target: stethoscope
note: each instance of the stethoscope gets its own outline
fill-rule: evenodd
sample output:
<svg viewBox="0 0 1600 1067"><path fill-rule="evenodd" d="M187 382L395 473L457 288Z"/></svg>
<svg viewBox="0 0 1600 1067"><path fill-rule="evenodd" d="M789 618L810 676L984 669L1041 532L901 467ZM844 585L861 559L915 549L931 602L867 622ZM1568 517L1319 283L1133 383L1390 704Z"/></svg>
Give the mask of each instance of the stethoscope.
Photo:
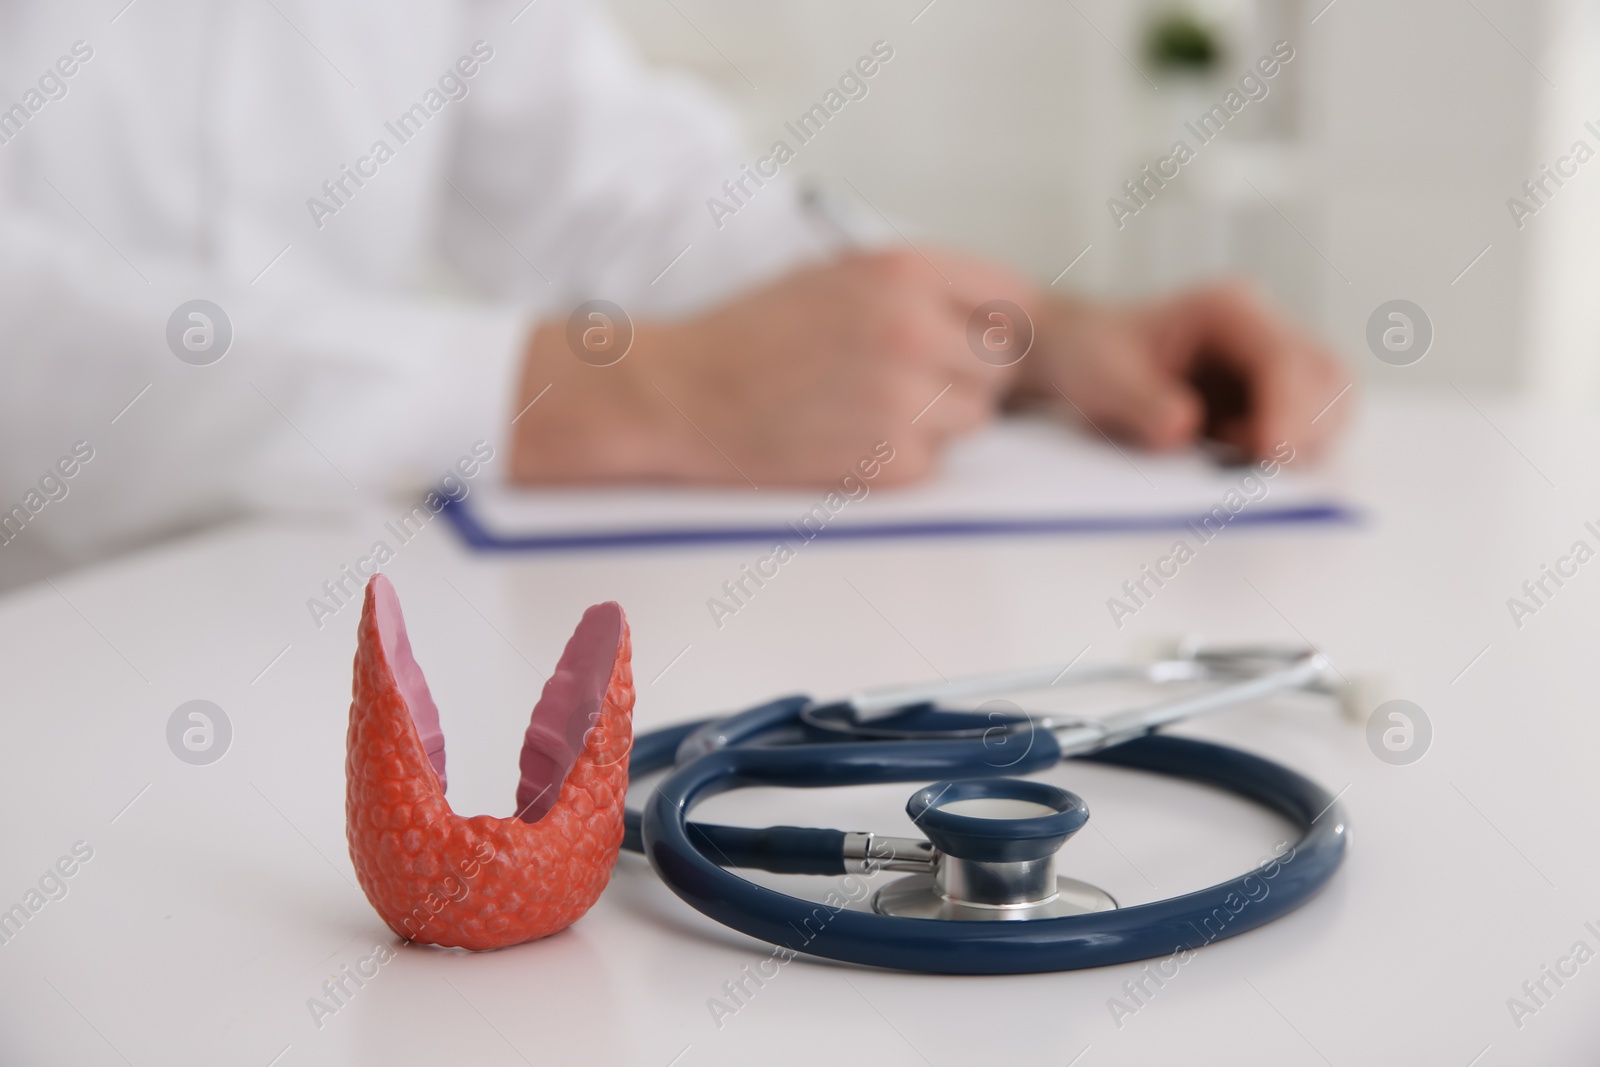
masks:
<svg viewBox="0 0 1600 1067"><path fill-rule="evenodd" d="M667 770L640 812L628 811L624 847L644 853L659 876L681 899L716 921L773 945L846 962L912 971L969 974L1029 973L1093 967L1173 954L1261 926L1305 904L1337 871L1346 849L1347 820L1336 796L1286 766L1229 746L1156 732L1167 724L1296 689L1337 696L1325 658L1314 651L1260 647L1209 650L1193 647L1154 662L1091 668L1047 667L910 687L862 691L831 703L790 696L729 716L665 727L635 739L629 780ZM1301 836L1291 847L1231 880L1184 895L1124 908L1096 886L1056 874L1056 851L1088 822L1088 808L1080 796L1054 785L1017 777L1046 770L1066 757L1151 772L1215 786L1257 803L1295 824ZM716 794L753 786L812 788L933 780L913 794L906 809L924 839L786 826L747 828L689 822L692 808ZM1090 720L1019 711L945 710L937 702L1074 685L1131 681L1151 684L1210 683L1199 693ZM740 868L790 874L838 875L906 872L874 893L870 912L826 906L753 883L733 872Z"/></svg>

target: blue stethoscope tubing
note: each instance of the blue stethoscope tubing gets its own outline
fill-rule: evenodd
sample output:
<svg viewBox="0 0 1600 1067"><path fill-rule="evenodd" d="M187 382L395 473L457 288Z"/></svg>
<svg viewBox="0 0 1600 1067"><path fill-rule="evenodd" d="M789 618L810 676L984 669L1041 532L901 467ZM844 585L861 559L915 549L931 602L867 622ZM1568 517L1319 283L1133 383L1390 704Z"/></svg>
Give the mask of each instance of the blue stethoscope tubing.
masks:
<svg viewBox="0 0 1600 1067"><path fill-rule="evenodd" d="M849 963L918 972L953 974L1020 974L1106 966L1182 952L1262 926L1305 904L1330 880L1342 862L1347 844L1347 820L1338 799L1316 783L1281 764L1225 745L1153 733L1072 758L1162 774L1218 787L1259 804L1297 825L1301 835L1290 853L1230 880L1182 896L1097 913L1006 922L911 918L852 911L819 911L821 904L759 886L723 868L748 867L788 873L844 874L843 831L789 827L757 829L690 823L687 816L697 804L717 794L754 785L805 788L1028 774L1046 770L1062 759L1061 749L1048 730L1032 734L1025 754L998 767L988 738L876 741L803 741L797 744L749 743L799 728L808 698L789 696L725 719L681 724L637 737L630 759L630 780L675 766L651 793L642 812L627 814L624 847L644 853L661 879L685 902L716 921L773 945ZM679 761L679 748L710 728L719 734L717 746Z"/></svg>

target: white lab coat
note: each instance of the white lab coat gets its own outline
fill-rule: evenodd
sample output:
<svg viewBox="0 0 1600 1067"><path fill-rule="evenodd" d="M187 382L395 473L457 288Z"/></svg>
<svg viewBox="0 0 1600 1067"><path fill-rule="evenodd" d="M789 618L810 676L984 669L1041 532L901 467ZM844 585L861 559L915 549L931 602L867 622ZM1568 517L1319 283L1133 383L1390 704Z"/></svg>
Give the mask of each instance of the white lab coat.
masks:
<svg viewBox="0 0 1600 1067"><path fill-rule="evenodd" d="M485 475L504 475L519 353L535 320L564 318L583 299L608 297L639 318L696 310L823 253L824 239L783 182L771 183L719 229L706 203L747 159L720 109L690 83L642 71L602 15L580 0L134 0L68 4L10 0L0 10L0 289L0 514L18 505L79 441L94 455L0 552L0 568L38 551L74 561L255 509L328 509L432 484L481 439L498 449ZM230 318L235 340L220 363L196 367L176 359L165 337L173 309L196 297L216 302ZM393 152L380 164L372 152L380 140Z"/></svg>

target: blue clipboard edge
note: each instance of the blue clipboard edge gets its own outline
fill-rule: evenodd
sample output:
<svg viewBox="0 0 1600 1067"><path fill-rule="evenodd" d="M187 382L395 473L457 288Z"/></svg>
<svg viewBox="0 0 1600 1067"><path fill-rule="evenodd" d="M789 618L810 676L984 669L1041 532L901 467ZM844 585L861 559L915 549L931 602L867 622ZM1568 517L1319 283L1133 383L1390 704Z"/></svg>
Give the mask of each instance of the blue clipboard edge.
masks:
<svg viewBox="0 0 1600 1067"><path fill-rule="evenodd" d="M501 536L488 530L462 501L449 500L443 510L463 540L472 550L490 552L550 552L655 548L717 544L840 541L1058 535L1084 535L1185 530L1202 518L1199 514L1132 516L1035 517L1010 519L926 520L827 526L805 537L791 526L641 528L630 530ZM1359 511L1339 504L1321 503L1295 507L1240 511L1228 524L1250 526L1327 524L1358 525L1362 519Z"/></svg>

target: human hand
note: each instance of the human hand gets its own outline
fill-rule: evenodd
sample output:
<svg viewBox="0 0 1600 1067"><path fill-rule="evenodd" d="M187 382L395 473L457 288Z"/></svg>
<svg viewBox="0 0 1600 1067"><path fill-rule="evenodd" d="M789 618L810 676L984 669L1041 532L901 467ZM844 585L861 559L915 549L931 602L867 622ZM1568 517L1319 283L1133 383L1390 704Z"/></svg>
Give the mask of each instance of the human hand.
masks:
<svg viewBox="0 0 1600 1067"><path fill-rule="evenodd" d="M1354 405L1343 393L1351 384L1344 366L1324 347L1291 325L1242 285L1226 284L1196 289L1159 302L1119 307L1054 298L1035 304L1037 341L1023 365L1013 402L1050 404L1110 437L1155 450L1176 450L1204 437L1232 447L1247 458L1262 458L1286 441L1298 455L1314 456L1333 438Z"/></svg>
<svg viewBox="0 0 1600 1067"><path fill-rule="evenodd" d="M889 441L896 460L882 469L882 482L908 482L929 474L947 441L986 422L1015 381L1018 368L992 366L974 357L967 340L968 318L979 303L996 298L1028 301L1028 284L1000 268L964 259L893 251L857 254L792 274L687 322L638 324L632 350L612 367L589 366L567 351L564 324L540 328L530 346L519 409L549 383L551 394L519 420L512 474L519 480L547 482L663 480L765 485L828 484L847 472L880 441Z"/></svg>

